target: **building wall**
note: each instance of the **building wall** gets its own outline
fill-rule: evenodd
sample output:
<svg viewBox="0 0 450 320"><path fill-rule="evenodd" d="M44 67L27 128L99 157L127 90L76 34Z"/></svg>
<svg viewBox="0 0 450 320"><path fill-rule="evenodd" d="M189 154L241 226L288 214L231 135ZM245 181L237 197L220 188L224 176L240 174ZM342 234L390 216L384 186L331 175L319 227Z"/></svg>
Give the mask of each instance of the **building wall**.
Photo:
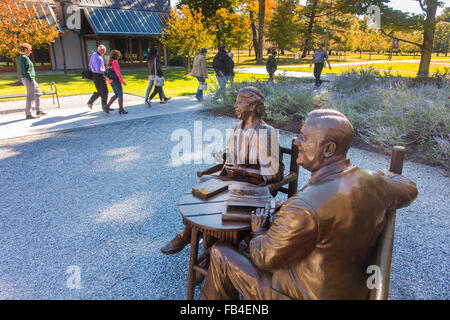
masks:
<svg viewBox="0 0 450 320"><path fill-rule="evenodd" d="M84 58L84 54L83 41L80 42L79 36L75 33L70 31L66 31L63 37L62 36L66 67L67 70L82 69L86 68ZM61 44L60 40L58 37L53 45L54 49L53 51L52 47L50 51L52 56L53 68L55 70L64 70L64 66L62 57ZM57 55L55 60L53 54Z"/></svg>

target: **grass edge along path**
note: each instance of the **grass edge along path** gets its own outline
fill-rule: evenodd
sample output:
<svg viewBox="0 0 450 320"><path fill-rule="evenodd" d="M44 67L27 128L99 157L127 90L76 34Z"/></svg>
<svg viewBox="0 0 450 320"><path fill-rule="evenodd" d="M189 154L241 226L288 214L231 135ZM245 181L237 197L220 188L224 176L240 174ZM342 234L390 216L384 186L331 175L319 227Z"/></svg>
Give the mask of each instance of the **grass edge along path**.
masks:
<svg viewBox="0 0 450 320"><path fill-rule="evenodd" d="M41 91L50 91L50 81L56 82L59 97L86 94L91 94L96 91L95 87L93 82L81 78L81 71L69 73L41 74L38 73L36 79L39 85ZM185 74L185 68L170 67L163 69L166 81L164 87L164 91L167 96L173 97L195 95L198 87L198 80L194 77ZM122 73L124 80L127 84L123 89L124 93L140 96L144 96L148 85L147 69L129 70L123 68ZM0 76L0 95L23 93L27 92L24 86L14 86L10 84L17 82L17 76ZM235 77L235 81L239 82L253 80L260 80L267 79L268 75L261 74L241 73L236 73ZM218 87L217 79L213 70L209 70L209 79L207 79L208 87L207 93L212 93L216 91ZM18 98L14 99L2 99L0 102L11 100L22 100L26 98ZM108 85L109 92L112 92L112 88Z"/></svg>

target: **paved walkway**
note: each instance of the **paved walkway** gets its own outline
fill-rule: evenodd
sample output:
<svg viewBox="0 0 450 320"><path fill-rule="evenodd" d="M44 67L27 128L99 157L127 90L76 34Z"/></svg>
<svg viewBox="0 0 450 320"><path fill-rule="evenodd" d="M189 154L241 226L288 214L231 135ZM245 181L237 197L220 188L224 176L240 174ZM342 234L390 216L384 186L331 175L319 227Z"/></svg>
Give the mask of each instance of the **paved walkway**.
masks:
<svg viewBox="0 0 450 320"><path fill-rule="evenodd" d="M185 299L186 292L189 246L177 255L165 256L158 249L183 228L177 205L178 200L197 180L196 171L204 169L210 165L192 163L180 165L172 162L172 151L180 142L173 140L174 132L181 128L190 132L193 143L196 139L195 122L201 121L203 131L213 128L225 133L237 120L233 118L214 116L201 112L202 107L193 97L181 97L162 105L156 104L150 109L137 101L127 104L128 115L104 114L97 105L94 111L88 110L83 99L76 107L49 110L47 117L31 121L23 121L23 113L0 116L0 279L0 299ZM403 173L417 183L419 196L413 204L397 213L390 293L390 299L449 299L450 286L449 261L450 222L448 211L450 204L450 179L433 167L405 161ZM388 168L389 158L383 155L352 148L349 155L353 163L364 168ZM75 290L68 285L74 267L80 271L81 287ZM289 146L293 133L280 132L280 145ZM304 170L299 171L299 186L305 185L310 175ZM199 298L201 287L197 287L195 298ZM193 158L198 155L190 143ZM223 148L226 141L219 141Z"/></svg>
<svg viewBox="0 0 450 320"><path fill-rule="evenodd" d="M309 64L303 64L301 65L280 65L278 69L275 74L278 75L284 75L289 77L308 78L314 78L313 72L290 71L285 69L294 68L309 68ZM376 64L393 63L419 63L421 60L373 60L371 61L360 61L356 62L336 63L331 63L332 68L339 67L353 66L368 65ZM234 72L250 73L263 74L267 74L267 71L265 67L248 67L244 68L236 68ZM450 66L450 60L446 59L441 59L437 60L432 60L432 64L436 64L446 66ZM326 74L322 73L321 78L326 79L332 79L337 75L331 74ZM449 63L435 63L435 61L445 61ZM399 70L399 72L409 72L407 71L403 71ZM414 71L408 71L410 72L417 73ZM392 71L398 71L396 70L389 70ZM376 69L379 70L384 70L382 69Z"/></svg>
<svg viewBox="0 0 450 320"><path fill-rule="evenodd" d="M61 108L46 108L45 105L51 104L51 98L42 99L45 110L48 114L47 116L31 120L25 120L24 110L17 112L0 116L0 140L40 134L58 132L72 130L76 128L87 128L156 116L178 113L200 108L204 105L198 102L194 97L176 97L165 104L160 104L158 100L153 103L151 108L144 104L142 97L129 95L125 96L125 102L124 107L129 113L125 115L119 115L117 103L113 104L114 111L109 114L104 113L99 104L100 98L97 102L92 111L85 105L90 95L81 95L77 96L65 97L60 99ZM16 111L15 106L23 105L25 101L13 101L0 103L0 110L4 111L11 108Z"/></svg>

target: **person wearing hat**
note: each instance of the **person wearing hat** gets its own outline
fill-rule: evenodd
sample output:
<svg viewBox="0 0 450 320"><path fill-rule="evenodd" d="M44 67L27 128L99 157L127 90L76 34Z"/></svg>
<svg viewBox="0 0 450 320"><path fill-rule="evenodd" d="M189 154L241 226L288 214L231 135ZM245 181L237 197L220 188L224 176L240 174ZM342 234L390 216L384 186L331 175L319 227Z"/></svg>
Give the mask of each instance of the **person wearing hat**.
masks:
<svg viewBox="0 0 450 320"><path fill-rule="evenodd" d="M40 116L47 115L42 110L40 106L40 97L42 93L35 79L35 71L33 63L29 57L32 51L32 46L27 43L22 43L19 48L20 54L17 59L17 65L20 77L22 82L26 88L27 92L26 106L25 107L26 119L34 119ZM31 111L33 100L35 103L36 117L32 116Z"/></svg>

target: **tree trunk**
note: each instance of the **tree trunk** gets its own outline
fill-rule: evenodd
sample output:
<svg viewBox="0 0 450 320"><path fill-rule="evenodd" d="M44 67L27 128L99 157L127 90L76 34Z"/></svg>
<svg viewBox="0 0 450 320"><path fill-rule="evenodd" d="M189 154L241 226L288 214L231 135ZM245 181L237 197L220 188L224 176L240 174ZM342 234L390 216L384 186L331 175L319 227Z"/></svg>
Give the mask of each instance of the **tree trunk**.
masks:
<svg viewBox="0 0 450 320"><path fill-rule="evenodd" d="M259 0L258 25L258 32L257 51L256 60L257 64L262 64L263 62L263 54L264 36L264 32L265 12L265 0Z"/></svg>
<svg viewBox="0 0 450 320"><path fill-rule="evenodd" d="M188 56L187 59L187 74L191 73L190 72L190 56Z"/></svg>
<svg viewBox="0 0 450 320"><path fill-rule="evenodd" d="M310 49L310 43L312 36L313 27L315 22L316 12L318 1L319 0L314 0L312 4L311 13L309 21L308 26L306 37L303 52L301 58L305 58L309 49Z"/></svg>
<svg viewBox="0 0 450 320"><path fill-rule="evenodd" d="M257 47L258 49L257 29L256 26L255 21L252 21L251 23L252 37L253 47L255 54L256 59L258 62L258 52Z"/></svg>
<svg viewBox="0 0 450 320"><path fill-rule="evenodd" d="M429 75L429 71L432 53L434 36L435 32L436 22L437 0L428 0L427 5L426 11L427 17L424 26L423 42L421 50L421 57L418 74L418 77L426 77Z"/></svg>

